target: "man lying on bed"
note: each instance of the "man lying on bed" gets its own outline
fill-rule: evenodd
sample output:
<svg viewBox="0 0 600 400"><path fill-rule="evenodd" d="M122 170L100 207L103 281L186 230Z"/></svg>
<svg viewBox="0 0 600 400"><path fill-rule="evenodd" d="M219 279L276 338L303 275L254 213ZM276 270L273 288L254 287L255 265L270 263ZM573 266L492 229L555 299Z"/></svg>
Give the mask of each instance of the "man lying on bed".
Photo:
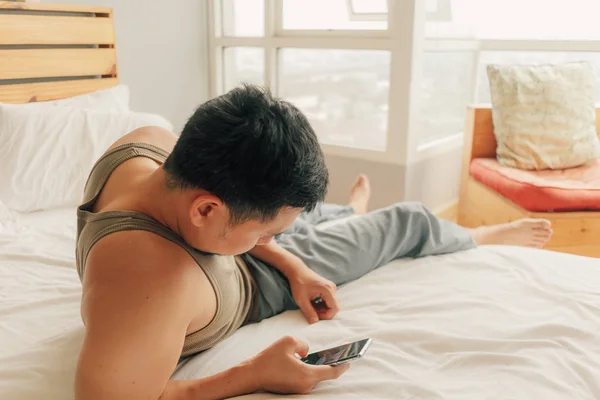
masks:
<svg viewBox="0 0 600 400"><path fill-rule="evenodd" d="M307 393L320 381L339 377L349 366L307 366L294 356L307 354L308 345L292 338L283 338L255 357L227 371L202 379L182 381L168 380L180 358L204 351L235 332L240 327L298 307L310 323L333 318L338 311L335 288L399 257L419 257L471 249L478 244L505 244L542 247L551 235L549 222L542 220L524 220L498 226L468 230L436 217L419 204L406 203L367 213L370 191L367 177L360 177L351 190L349 206L322 205L328 183L328 174L318 141L307 119L296 107L254 86L244 86L201 105L187 123L179 139L170 132L154 127L139 128L116 142L96 164L88 180L83 203L78 212L77 268L83 283L82 314L87 331L76 375L76 400L111 399L218 399L262 390L286 393ZM357 214L325 229L315 224ZM312 299L323 298L326 308L313 307Z"/></svg>

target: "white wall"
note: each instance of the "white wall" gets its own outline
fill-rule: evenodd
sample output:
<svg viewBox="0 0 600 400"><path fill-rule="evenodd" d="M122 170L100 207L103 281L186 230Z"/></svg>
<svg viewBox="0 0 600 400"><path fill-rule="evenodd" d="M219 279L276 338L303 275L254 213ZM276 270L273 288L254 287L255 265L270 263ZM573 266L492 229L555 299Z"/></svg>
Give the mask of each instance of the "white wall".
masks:
<svg viewBox="0 0 600 400"><path fill-rule="evenodd" d="M174 125L177 134L197 105L208 99L208 74L207 49L206 2L199 0L179 0L172 2L161 0L61 0L57 3L83 5L106 6L113 8L117 45L118 63L121 82L129 86L132 94L131 101L131 110L157 113L167 117ZM45 3L56 2L45 0Z"/></svg>
<svg viewBox="0 0 600 400"><path fill-rule="evenodd" d="M114 12L120 80L131 87L132 95L131 105L133 110L158 113L168 118L175 126L175 132L179 131L196 106L208 99L207 21L206 0L179 0L175 2L156 0L135 1L131 0L60 0L65 4L95 5L112 7ZM453 151L446 155L408 165L399 165L330 155L326 157L331 176L331 184L327 201L342 203L348 202L349 189L357 173L367 173L371 178L373 189L372 208L378 208L398 201L409 200L421 201L433 209L451 202L457 196L460 165L460 152ZM43 0L49 3L55 0Z"/></svg>
<svg viewBox="0 0 600 400"><path fill-rule="evenodd" d="M328 154L326 157L327 164L330 175L330 184L326 201L341 204L346 204L349 200L349 190L357 175L361 173L367 174L370 178L372 190L372 196L370 204L370 209L375 209L387 206L404 200L405 166L401 165L382 162L370 161L348 157L337 156Z"/></svg>
<svg viewBox="0 0 600 400"><path fill-rule="evenodd" d="M461 146L460 148L453 148L445 152L439 153L432 157L424 159L406 166L405 177L404 201L417 201L421 202L431 209L436 210L443 208L457 201L459 192L461 168L462 168L462 154L463 150Z"/></svg>

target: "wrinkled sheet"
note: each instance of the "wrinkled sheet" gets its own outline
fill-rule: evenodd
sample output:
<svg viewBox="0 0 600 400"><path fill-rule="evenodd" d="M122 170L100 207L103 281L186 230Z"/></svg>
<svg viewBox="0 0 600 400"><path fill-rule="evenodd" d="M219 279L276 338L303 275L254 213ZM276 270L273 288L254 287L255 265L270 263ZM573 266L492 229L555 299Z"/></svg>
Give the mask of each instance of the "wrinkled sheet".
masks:
<svg viewBox="0 0 600 400"><path fill-rule="evenodd" d="M399 260L339 289L338 298L342 310L336 319L308 326L297 310L244 328L212 349L182 363L173 375L175 379L198 378L218 372L250 357L284 335L293 335L308 342L313 351L361 338L373 337L373 344L364 358L353 363L351 369L338 380L319 384L310 398L326 399L600 399L600 260L516 247L489 246L462 253L416 260ZM74 210L60 210L51 214L45 212L0 222L0 399L21 400L61 400L73 398L73 374L84 334L79 312L81 288L75 269L74 248L75 223ZM243 397L250 399L268 399L278 397L264 392Z"/></svg>

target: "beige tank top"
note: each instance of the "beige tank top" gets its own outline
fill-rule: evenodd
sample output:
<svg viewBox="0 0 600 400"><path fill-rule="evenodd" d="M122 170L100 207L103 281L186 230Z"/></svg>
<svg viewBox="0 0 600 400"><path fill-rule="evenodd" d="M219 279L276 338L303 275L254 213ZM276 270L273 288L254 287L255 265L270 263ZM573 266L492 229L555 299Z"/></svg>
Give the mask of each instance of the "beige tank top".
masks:
<svg viewBox="0 0 600 400"><path fill-rule="evenodd" d="M129 143L117 147L107 152L96 162L88 179L84 193L84 202L77 210L77 234L76 261L79 277L83 279L87 256L96 242L111 233L130 230L144 230L160 236L180 246L192 257L207 276L216 293L217 305L215 316L207 326L196 332L186 336L181 356L185 357L208 349L232 334L257 312L255 303L256 284L247 266L240 257L216 256L205 255L191 247L178 235L149 216L142 213L131 211L110 211L93 213L92 209L101 191L112 172L122 163L134 157L147 157L162 164L168 156L168 152L147 143Z"/></svg>

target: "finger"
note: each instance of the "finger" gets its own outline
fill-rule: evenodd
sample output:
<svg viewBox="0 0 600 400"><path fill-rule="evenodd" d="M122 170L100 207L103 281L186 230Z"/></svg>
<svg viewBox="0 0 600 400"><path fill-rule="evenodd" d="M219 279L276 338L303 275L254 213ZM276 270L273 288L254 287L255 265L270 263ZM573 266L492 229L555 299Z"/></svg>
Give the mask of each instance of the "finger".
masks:
<svg viewBox="0 0 600 400"><path fill-rule="evenodd" d="M286 349L285 351L293 352L303 357L308 354L308 344L307 344L301 340L296 338L292 336L285 336L278 340L278 343L282 343Z"/></svg>
<svg viewBox="0 0 600 400"><path fill-rule="evenodd" d="M334 293L335 294L337 290L337 285L335 283L331 282L331 288L330 286L332 293Z"/></svg>
<svg viewBox="0 0 600 400"><path fill-rule="evenodd" d="M308 353L309 347L307 343L303 341L290 336L285 337L280 340L286 344L290 352L292 351L302 357L305 357Z"/></svg>
<svg viewBox="0 0 600 400"><path fill-rule="evenodd" d="M309 324L313 324L319 321L319 317L312 304L310 300L303 300L299 302L298 301L298 305L305 317Z"/></svg>
<svg viewBox="0 0 600 400"><path fill-rule="evenodd" d="M333 309L329 309L327 310L319 311L318 315L320 320L330 320L334 318L338 311L337 311Z"/></svg>
<svg viewBox="0 0 600 400"><path fill-rule="evenodd" d="M309 351L309 347L307 343L301 342L301 346L296 347L295 354L297 354L302 358L306 357L307 356Z"/></svg>
<svg viewBox="0 0 600 400"><path fill-rule="evenodd" d="M334 295L330 292L326 292L321 296L325 302L328 309L324 312L333 312L333 316L334 315L339 311L339 307Z"/></svg>
<svg viewBox="0 0 600 400"><path fill-rule="evenodd" d="M350 363L346 363L338 366L331 366L327 365L323 366L314 366L315 370L316 376L319 381L337 379L350 368Z"/></svg>

